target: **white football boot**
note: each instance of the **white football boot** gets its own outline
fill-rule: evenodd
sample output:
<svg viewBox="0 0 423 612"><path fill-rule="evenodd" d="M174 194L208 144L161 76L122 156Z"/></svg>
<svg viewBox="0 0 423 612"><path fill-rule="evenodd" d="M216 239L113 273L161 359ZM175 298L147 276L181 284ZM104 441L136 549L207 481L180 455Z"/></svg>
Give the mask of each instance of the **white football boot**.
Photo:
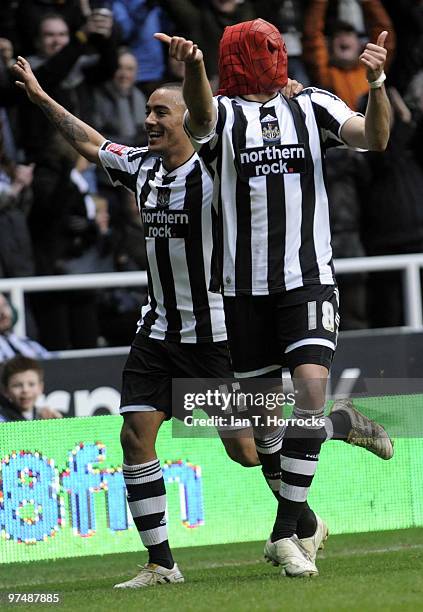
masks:
<svg viewBox="0 0 423 612"><path fill-rule="evenodd" d="M373 421L357 410L354 406L352 401L348 399L339 399L334 402L331 412L342 411L346 412L350 418L352 427L345 441L350 444L364 448L370 452L385 460L391 459L394 453L392 442L384 428L379 424Z"/></svg>
<svg viewBox="0 0 423 612"><path fill-rule="evenodd" d="M293 577L297 577L318 576L318 571L315 564L311 559L307 551L302 546L300 541L296 535L289 538L283 538L272 543L269 537L266 543L264 550L264 556L266 560L276 566L279 565L282 567L282 575Z"/></svg>
<svg viewBox="0 0 423 612"><path fill-rule="evenodd" d="M158 584L183 583L184 579L176 563L174 565L172 569L168 569L159 565L152 563L147 563L143 566L139 566L141 569L139 573L133 579L114 585L114 588L119 588L123 589L128 588L140 588L154 586Z"/></svg>
<svg viewBox="0 0 423 612"><path fill-rule="evenodd" d="M316 532L311 536L307 538L303 538L299 539L300 543L307 552L311 560L315 563L317 552L318 550L322 550L327 539L329 535L329 531L327 526L325 522L316 514L316 519L317 523Z"/></svg>

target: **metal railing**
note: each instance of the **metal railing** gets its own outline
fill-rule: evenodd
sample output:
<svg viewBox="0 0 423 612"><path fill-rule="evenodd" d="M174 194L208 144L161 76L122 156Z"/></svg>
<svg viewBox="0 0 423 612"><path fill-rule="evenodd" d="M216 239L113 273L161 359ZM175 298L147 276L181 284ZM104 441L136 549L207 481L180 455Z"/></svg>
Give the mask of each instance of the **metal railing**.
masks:
<svg viewBox="0 0 423 612"><path fill-rule="evenodd" d="M24 294L28 292L55 291L74 289L94 289L99 288L132 286L145 287L147 283L147 272L119 272L117 273L105 273L74 275L10 278L0 280L0 291L9 293L12 301L19 313L19 318L14 330L19 335L25 335L26 327L25 323ZM412 329L419 330L423 329L420 270L423 266L423 254L412 254L408 255L399 255L372 257L338 259L334 262L337 275L367 272L401 270L404 274L404 298L405 324Z"/></svg>
<svg viewBox="0 0 423 612"><path fill-rule="evenodd" d="M371 257L338 259L334 261L336 274L348 274L360 272L375 272L399 270L404 272L404 293L403 297L404 303L405 323L407 327L418 330L422 329L423 325L422 314L422 303L420 271L423 266L423 254L409 254L405 255L398 255Z"/></svg>
<svg viewBox="0 0 423 612"><path fill-rule="evenodd" d="M26 330L24 299L24 294L29 292L52 291L62 291L72 289L91 289L117 287L132 286L143 287L147 286L147 272L137 272L99 273L92 274L27 277L0 279L0 292L6 292L10 294L11 300L20 315L14 329L19 336L25 336Z"/></svg>

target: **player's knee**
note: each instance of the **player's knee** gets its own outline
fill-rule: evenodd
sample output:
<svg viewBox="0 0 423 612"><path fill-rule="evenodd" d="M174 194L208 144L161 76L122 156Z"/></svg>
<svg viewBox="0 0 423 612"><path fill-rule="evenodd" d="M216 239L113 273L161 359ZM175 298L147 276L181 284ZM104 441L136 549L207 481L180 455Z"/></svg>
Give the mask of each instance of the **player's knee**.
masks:
<svg viewBox="0 0 423 612"><path fill-rule="evenodd" d="M132 463L141 463L150 460L153 455L154 457L154 441L149 439L147 435L141 435L127 423L124 423L121 430L120 439L125 461L129 461Z"/></svg>
<svg viewBox="0 0 423 612"><path fill-rule="evenodd" d="M244 453L240 456L239 456L237 461L241 466L246 467L256 467L260 465L260 462L256 453L254 454L247 453L247 454Z"/></svg>
<svg viewBox="0 0 423 612"><path fill-rule="evenodd" d="M254 446L250 446L246 447L239 446L233 447L229 446L225 448L229 457L235 462L239 464L244 467L255 467L261 464Z"/></svg>
<svg viewBox="0 0 423 612"><path fill-rule="evenodd" d="M325 403L325 392L311 387L302 385L301 390L296 393L296 406L300 408L304 411L309 411L311 412L320 409Z"/></svg>
<svg viewBox="0 0 423 612"><path fill-rule="evenodd" d="M294 372L294 381L296 397L296 405L304 410L315 410L322 407L325 403L327 376L328 371L325 366L312 364L298 366Z"/></svg>

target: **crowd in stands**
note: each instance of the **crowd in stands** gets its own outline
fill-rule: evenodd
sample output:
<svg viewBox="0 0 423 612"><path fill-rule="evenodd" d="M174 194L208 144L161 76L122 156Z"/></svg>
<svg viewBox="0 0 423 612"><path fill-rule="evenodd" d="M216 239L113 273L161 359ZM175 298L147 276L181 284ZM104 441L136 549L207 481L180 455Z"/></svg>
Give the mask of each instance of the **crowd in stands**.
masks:
<svg viewBox="0 0 423 612"><path fill-rule="evenodd" d="M388 30L387 87L392 106L392 134L387 150L377 154L334 149L328 152L327 174L335 258L423 252L423 154L419 143L423 128L423 0L181 0L2 0L0 7L0 278L145 269L143 234L135 202L124 190L111 189L105 176L77 155L52 127L43 114L15 85L11 67L17 54L27 57L40 84L52 97L112 141L139 146L147 144L144 124L146 99L159 83L183 79L183 65L168 61L167 50L152 35L159 31L184 36L198 43L203 52L212 88L217 89L217 53L219 40L226 25L261 17L275 24L284 36L289 52L289 75L305 85L329 89L358 111L365 109L368 88L364 67L358 62L362 47L370 38L374 43L382 30ZM57 292L33 294L28 305L33 334L48 351L131 343L143 290L116 289ZM339 277L341 296L341 330L404 325L401 273L388 272L379 274L357 274Z"/></svg>

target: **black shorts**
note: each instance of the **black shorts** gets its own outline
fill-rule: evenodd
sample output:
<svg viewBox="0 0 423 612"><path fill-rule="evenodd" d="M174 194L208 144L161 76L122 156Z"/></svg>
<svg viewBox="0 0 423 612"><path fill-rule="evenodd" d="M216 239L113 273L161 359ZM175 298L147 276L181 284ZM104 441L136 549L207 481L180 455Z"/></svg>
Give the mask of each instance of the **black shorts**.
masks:
<svg viewBox="0 0 423 612"><path fill-rule="evenodd" d="M120 413L160 410L166 414L166 419L170 419L172 415L172 378L193 378L208 379L233 378L233 373L229 356L228 346L226 341L211 343L188 344L157 340L138 333L133 343L123 371Z"/></svg>
<svg viewBox="0 0 423 612"><path fill-rule="evenodd" d="M332 285L313 285L292 290L285 293L265 296L248 296L224 297L225 317L232 363L235 376L241 378L275 374L282 367L288 367L292 373L298 365L311 363L330 367L336 346L339 323L339 304L338 289Z"/></svg>

